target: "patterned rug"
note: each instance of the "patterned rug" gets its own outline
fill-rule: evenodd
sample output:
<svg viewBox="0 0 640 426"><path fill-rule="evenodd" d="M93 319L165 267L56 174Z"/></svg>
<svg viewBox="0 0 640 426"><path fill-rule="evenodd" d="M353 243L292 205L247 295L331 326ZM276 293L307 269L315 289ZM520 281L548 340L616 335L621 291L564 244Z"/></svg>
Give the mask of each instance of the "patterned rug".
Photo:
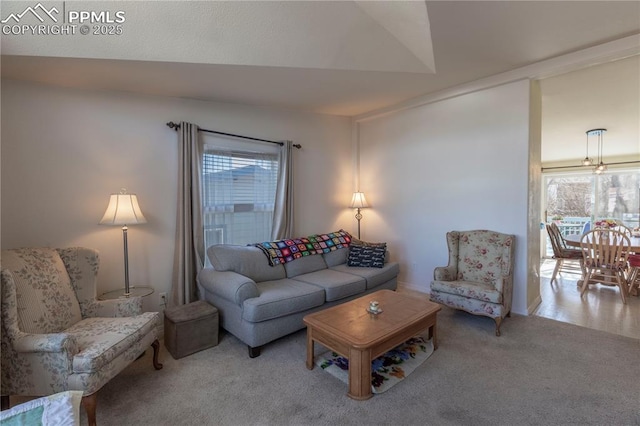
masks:
<svg viewBox="0 0 640 426"><path fill-rule="evenodd" d="M427 340L419 336L410 339L403 344L389 351L372 361L372 379L371 383L372 393L382 393L401 381L426 360L434 351L432 339ZM348 359L332 351L328 351L316 357L315 364L335 377L348 384Z"/></svg>

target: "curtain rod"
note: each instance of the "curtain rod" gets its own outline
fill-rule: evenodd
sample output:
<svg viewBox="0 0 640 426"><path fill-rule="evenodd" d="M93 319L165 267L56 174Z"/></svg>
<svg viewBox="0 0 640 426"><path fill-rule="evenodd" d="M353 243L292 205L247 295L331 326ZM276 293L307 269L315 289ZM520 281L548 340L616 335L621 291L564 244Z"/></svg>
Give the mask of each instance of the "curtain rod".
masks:
<svg viewBox="0 0 640 426"><path fill-rule="evenodd" d="M245 139L276 144L282 146L285 144L282 142L263 139L246 136L236 134L228 133L205 129L199 128L198 130L203 132L217 134L239 138ZM177 131L180 127L180 124L175 123L171 121L171 122L166 123L167 126ZM301 144L293 144L292 146L299 149L301 148Z"/></svg>
<svg viewBox="0 0 640 426"><path fill-rule="evenodd" d="M541 170L543 171L560 169L575 168L586 168L591 167L593 166L575 165L570 165L568 166L546 167L542 167ZM606 163L607 166L612 165L636 164L640 164L640 161L629 161L625 162L618 162Z"/></svg>

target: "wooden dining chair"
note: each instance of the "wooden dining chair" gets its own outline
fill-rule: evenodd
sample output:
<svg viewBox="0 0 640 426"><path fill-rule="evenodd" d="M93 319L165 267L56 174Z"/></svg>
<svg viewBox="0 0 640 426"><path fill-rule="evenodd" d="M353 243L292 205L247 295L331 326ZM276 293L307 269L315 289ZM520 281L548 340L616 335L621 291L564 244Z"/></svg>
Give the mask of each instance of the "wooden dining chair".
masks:
<svg viewBox="0 0 640 426"><path fill-rule="evenodd" d="M627 237L631 237L632 236L632 232L631 228L627 227L626 225L619 223L613 228L611 229L620 232L627 236Z"/></svg>
<svg viewBox="0 0 640 426"><path fill-rule="evenodd" d="M623 303L626 304L626 298L628 290L628 285L626 275L628 257L631 245L629 237L618 231L612 230L595 229L583 235L581 241L581 246L583 251L585 274L581 290L581 298L590 285L600 284L610 286L618 286Z"/></svg>
<svg viewBox="0 0 640 426"><path fill-rule="evenodd" d="M564 272L583 275L584 274L583 265L583 257L582 250L569 248L564 240L558 227L554 222L545 226L553 249L553 257L556 261L556 262L550 282L552 286L555 279L557 285L557 276L560 272Z"/></svg>
<svg viewBox="0 0 640 426"><path fill-rule="evenodd" d="M640 254L630 254L628 260L629 266L630 268L628 278L628 292L630 295L637 296L640 289Z"/></svg>

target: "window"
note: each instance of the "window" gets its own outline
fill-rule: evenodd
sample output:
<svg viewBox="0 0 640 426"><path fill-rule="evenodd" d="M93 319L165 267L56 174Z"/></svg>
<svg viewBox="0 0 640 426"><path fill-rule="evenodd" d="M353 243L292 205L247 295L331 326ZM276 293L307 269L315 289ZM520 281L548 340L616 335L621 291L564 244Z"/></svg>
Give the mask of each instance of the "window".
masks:
<svg viewBox="0 0 640 426"><path fill-rule="evenodd" d="M247 152L233 151L211 144L205 144L204 158L202 172L203 218L206 247L216 244L237 244L241 245L270 240L272 224L278 173L278 156L276 152Z"/></svg>
<svg viewBox="0 0 640 426"><path fill-rule="evenodd" d="M631 228L640 226L640 172L636 170L610 170L598 176L590 172L545 174L546 219L547 222L556 221L563 235L576 234L582 234L585 224L602 219L610 218L620 221Z"/></svg>

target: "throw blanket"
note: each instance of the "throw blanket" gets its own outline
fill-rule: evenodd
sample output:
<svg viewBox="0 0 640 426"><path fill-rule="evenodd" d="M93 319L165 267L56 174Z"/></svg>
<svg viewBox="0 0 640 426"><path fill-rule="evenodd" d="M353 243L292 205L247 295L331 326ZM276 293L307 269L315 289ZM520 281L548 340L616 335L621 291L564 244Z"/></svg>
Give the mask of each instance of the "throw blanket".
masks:
<svg viewBox="0 0 640 426"><path fill-rule="evenodd" d="M289 239L285 239L277 241L252 244L261 249L267 257L271 266L274 266L286 263L305 256L327 253L342 248L348 247L352 238L349 233L341 229L335 232L319 235L317 234L302 238Z"/></svg>

